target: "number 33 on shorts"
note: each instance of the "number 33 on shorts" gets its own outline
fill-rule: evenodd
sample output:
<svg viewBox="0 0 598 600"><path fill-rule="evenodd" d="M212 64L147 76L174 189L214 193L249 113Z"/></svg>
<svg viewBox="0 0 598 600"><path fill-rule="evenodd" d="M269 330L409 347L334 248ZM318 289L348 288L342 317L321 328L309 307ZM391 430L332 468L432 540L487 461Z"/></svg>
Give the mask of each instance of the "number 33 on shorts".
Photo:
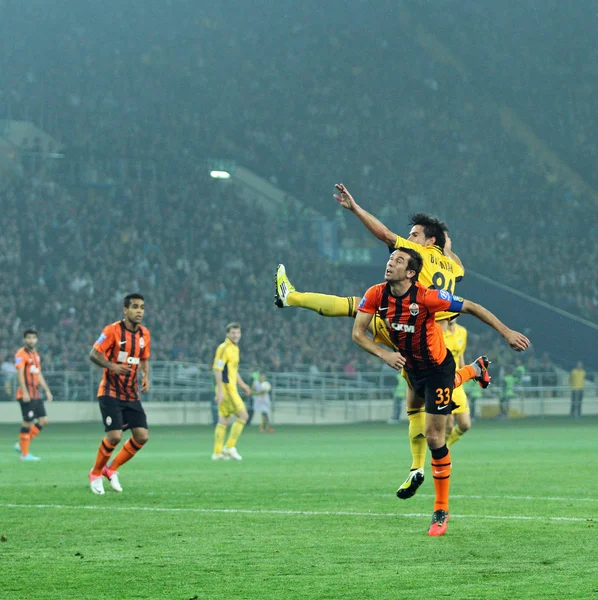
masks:
<svg viewBox="0 0 598 600"><path fill-rule="evenodd" d="M449 404L452 394L452 390L449 388L438 388L435 390L437 396L436 405L444 405L443 407ZM440 411L440 406L439 409Z"/></svg>

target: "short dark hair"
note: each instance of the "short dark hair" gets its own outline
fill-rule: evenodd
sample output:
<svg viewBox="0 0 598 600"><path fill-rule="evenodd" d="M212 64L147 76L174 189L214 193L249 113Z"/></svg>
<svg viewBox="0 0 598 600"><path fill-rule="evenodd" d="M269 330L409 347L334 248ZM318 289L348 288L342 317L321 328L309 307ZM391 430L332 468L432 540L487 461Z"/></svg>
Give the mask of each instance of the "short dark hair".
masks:
<svg viewBox="0 0 598 600"><path fill-rule="evenodd" d="M35 329L29 328L30 329L26 329L23 334L23 338L24 338L28 335L38 335L38 333Z"/></svg>
<svg viewBox="0 0 598 600"><path fill-rule="evenodd" d="M227 333L232 329L241 329L241 325L237 322L229 322L226 326L226 333Z"/></svg>
<svg viewBox="0 0 598 600"><path fill-rule="evenodd" d="M405 247L399 247L394 250L399 251L408 254L410 258L408 259L407 269L417 272L415 276L412 281L416 281L423 267L423 259L420 253L415 250L411 248Z"/></svg>
<svg viewBox="0 0 598 600"><path fill-rule="evenodd" d="M144 302L144 298L141 294L137 293L132 293L130 294L129 294L124 297L123 306L127 308L130 306L132 300L136 299L143 300Z"/></svg>
<svg viewBox="0 0 598 600"><path fill-rule="evenodd" d="M443 249L446 243L446 237L445 233L448 229L447 225L442 221L425 213L416 213L409 216L409 222L411 226L418 225L423 227L424 234L426 238L435 237L436 245Z"/></svg>

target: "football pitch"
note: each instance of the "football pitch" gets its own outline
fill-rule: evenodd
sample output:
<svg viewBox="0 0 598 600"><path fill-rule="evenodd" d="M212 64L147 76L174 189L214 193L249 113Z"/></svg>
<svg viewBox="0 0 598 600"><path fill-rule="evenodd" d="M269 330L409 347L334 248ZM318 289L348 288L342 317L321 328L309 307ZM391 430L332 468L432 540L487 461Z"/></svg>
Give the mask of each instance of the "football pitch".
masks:
<svg viewBox="0 0 598 600"><path fill-rule="evenodd" d="M400 502L394 492L409 471L407 425L279 426L274 435L261 435L252 426L237 445L244 461L211 462L212 430L206 427L153 427L147 447L120 470L124 493L114 493L106 482L106 495L93 496L86 479L102 435L101 425L50 425L32 444L32 452L44 459L39 463L20 463L12 448L19 426L0 426L0 540L0 600L51 599L226 599L381 599L414 598L495 599L598 598L598 478L595 473L598 444L598 419L567 419L480 421L453 449L451 517L447 534L440 539L426 536L433 506L433 484L427 457L426 481L414 499Z"/></svg>

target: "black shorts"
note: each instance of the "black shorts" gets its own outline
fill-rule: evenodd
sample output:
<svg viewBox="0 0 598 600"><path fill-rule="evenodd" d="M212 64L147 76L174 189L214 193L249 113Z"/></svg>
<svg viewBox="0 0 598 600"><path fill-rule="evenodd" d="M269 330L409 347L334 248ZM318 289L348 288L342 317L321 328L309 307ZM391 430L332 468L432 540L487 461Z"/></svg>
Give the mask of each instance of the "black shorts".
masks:
<svg viewBox="0 0 598 600"><path fill-rule="evenodd" d="M19 399L19 402L21 409L23 421L30 422L37 418L44 417L46 416L46 412L43 399L30 400L30 402L26 403Z"/></svg>
<svg viewBox="0 0 598 600"><path fill-rule="evenodd" d="M425 412L431 414L450 414L456 406L452 399L456 366L452 353L448 351L445 359L439 366L423 369L415 370L405 367L405 372L408 384L418 397L423 398L425 402Z"/></svg>
<svg viewBox="0 0 598 600"><path fill-rule="evenodd" d="M102 396L98 398L104 426L106 431L140 428L148 429L147 418L140 400L130 401L124 401L108 396Z"/></svg>

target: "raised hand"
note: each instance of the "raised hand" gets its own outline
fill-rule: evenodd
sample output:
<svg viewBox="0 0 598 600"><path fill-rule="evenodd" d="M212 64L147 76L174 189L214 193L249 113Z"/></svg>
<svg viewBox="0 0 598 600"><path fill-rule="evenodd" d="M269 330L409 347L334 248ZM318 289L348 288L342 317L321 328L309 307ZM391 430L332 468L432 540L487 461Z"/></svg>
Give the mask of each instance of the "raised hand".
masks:
<svg viewBox="0 0 598 600"><path fill-rule="evenodd" d="M344 185L345 184L339 183L341 184L335 184L335 188L340 192L334 195L335 199L345 208L349 210L353 210L356 205L355 201Z"/></svg>

